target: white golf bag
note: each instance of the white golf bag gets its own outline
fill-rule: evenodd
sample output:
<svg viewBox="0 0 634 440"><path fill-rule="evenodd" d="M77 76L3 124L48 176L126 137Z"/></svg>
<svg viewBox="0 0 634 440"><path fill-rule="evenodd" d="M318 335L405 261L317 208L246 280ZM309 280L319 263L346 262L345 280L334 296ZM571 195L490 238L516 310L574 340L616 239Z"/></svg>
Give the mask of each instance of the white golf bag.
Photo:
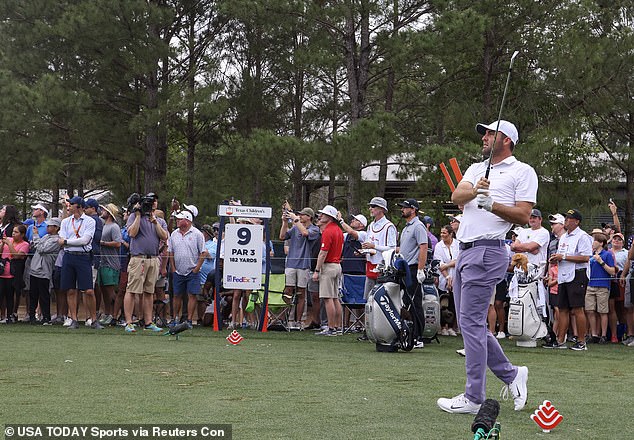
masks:
<svg viewBox="0 0 634 440"><path fill-rule="evenodd" d="M542 319L545 314L546 301L545 296L546 292L543 286L541 278L544 267L543 265L538 266L533 264L528 264L528 269L527 273L516 267L514 271L514 276L509 287L509 293L510 299L509 304L508 321L507 325L509 334L514 336L519 346L521 341L535 341L548 335L548 329L546 324Z"/></svg>

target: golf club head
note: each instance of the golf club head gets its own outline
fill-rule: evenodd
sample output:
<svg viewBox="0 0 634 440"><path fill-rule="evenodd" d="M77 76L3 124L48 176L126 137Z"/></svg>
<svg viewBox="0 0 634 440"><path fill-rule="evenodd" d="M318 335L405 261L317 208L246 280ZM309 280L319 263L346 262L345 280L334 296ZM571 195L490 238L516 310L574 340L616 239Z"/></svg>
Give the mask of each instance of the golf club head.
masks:
<svg viewBox="0 0 634 440"><path fill-rule="evenodd" d="M510 62L510 64L509 68L511 69L513 65L515 59L519 53L520 52L516 50L512 55Z"/></svg>

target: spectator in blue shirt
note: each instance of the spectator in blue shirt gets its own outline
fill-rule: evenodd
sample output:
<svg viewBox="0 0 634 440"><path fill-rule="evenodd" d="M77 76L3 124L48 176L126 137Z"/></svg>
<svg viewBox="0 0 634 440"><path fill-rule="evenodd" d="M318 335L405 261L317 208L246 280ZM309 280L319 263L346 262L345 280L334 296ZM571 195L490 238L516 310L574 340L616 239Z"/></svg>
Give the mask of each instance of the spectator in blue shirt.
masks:
<svg viewBox="0 0 634 440"><path fill-rule="evenodd" d="M585 310L591 331L591 336L587 342L604 344L608 343L607 336L609 305L609 291L612 278L616 272L614 258L611 252L607 250L607 238L601 229L594 229L592 232L593 242L592 247L593 255L590 259L590 277L586 293L585 302ZM599 330L601 334L599 337Z"/></svg>
<svg viewBox="0 0 634 440"><path fill-rule="evenodd" d="M46 219L48 216L49 212L47 208L41 204L38 204L31 206L32 210L32 216L35 223L28 225L26 235L26 240L30 243L33 239L33 227L36 227L38 229L39 237L42 238L47 234L47 224Z"/></svg>

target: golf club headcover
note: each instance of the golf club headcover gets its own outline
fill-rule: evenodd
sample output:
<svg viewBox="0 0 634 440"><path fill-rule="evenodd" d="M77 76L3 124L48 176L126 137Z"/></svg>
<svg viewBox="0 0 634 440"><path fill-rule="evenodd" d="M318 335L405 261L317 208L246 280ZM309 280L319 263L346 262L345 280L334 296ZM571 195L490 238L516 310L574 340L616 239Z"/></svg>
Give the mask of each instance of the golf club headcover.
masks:
<svg viewBox="0 0 634 440"><path fill-rule="evenodd" d="M478 429L483 429L487 434L494 426L497 418L499 414L500 408L499 402L493 399L486 399L482 404L472 424L471 428L473 433L477 433Z"/></svg>
<svg viewBox="0 0 634 440"><path fill-rule="evenodd" d="M184 322L177 325L176 325L169 329L169 331L165 334L174 335L175 335L187 330L191 329L191 327L188 322Z"/></svg>

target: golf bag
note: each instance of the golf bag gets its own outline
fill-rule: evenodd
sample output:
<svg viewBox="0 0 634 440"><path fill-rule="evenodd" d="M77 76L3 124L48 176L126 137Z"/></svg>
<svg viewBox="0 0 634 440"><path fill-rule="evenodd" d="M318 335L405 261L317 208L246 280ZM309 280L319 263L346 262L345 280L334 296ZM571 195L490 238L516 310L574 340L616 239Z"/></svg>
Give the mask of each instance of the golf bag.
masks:
<svg viewBox="0 0 634 440"><path fill-rule="evenodd" d="M430 331L430 338L434 337L438 329L440 311L436 292L434 305L430 293L427 302L423 301L418 307L414 307L415 299L410 296L407 289L412 279L409 267L403 259L392 251L387 251L383 253L384 261L378 268L382 273L377 280L378 284L373 288L366 303L365 310L366 331L369 339L376 344L377 351L384 352L395 352L399 349L406 351L411 351L415 343L415 335L419 334L425 337L426 323L429 313ZM430 287L435 291L433 281Z"/></svg>
<svg viewBox="0 0 634 440"><path fill-rule="evenodd" d="M441 327L441 312L439 298L437 290L433 282L430 284L426 282L421 285L423 296L423 304L422 304L424 320L424 326L421 333L422 337L425 342L435 339L439 342L437 335Z"/></svg>
<svg viewBox="0 0 634 440"><path fill-rule="evenodd" d="M546 324L543 319L545 308L545 293L541 285L541 278L540 276L543 272L543 266L539 266L532 264L528 264L528 268L526 272L517 268L515 270L514 278L509 289L510 296L508 318L508 333L513 336L518 340L535 340L545 337L548 333L548 329Z"/></svg>

